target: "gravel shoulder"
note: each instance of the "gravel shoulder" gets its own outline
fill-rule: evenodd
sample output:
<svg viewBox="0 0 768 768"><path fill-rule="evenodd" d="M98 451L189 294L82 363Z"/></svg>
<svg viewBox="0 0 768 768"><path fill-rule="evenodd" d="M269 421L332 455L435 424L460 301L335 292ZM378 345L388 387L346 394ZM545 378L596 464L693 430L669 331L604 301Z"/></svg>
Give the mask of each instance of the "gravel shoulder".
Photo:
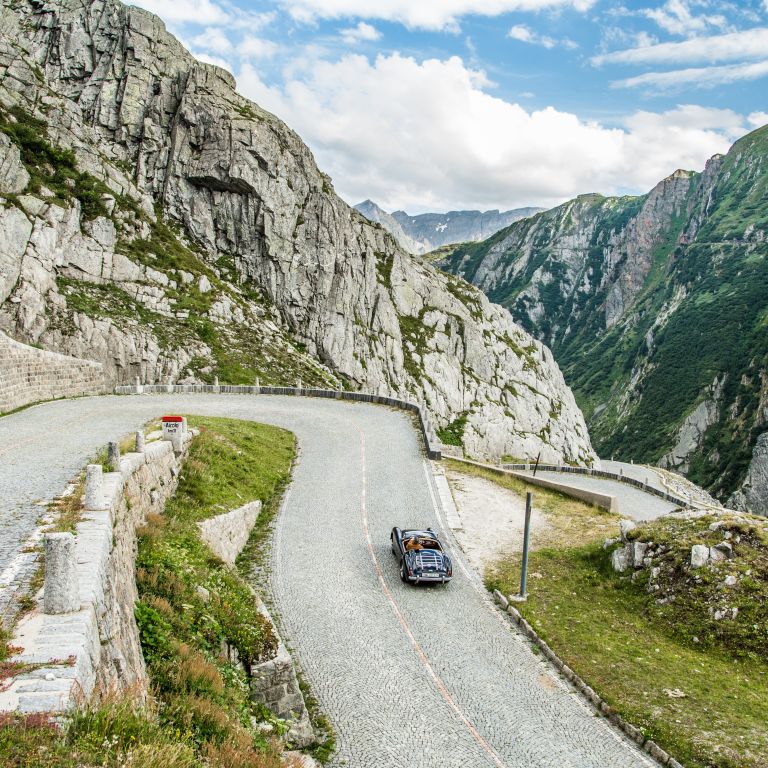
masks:
<svg viewBox="0 0 768 768"><path fill-rule="evenodd" d="M482 575L486 567L506 555L522 551L525 515L525 500L515 493L483 478L449 470L447 474L463 530L455 532L456 537L470 564ZM531 538L534 546L542 532L547 531L550 527L544 515L534 502L531 518Z"/></svg>
<svg viewBox="0 0 768 768"><path fill-rule="evenodd" d="M34 499L55 497L99 447L164 412L193 413L251 419L286 427L298 435L299 457L275 532L272 586L287 636L320 703L338 733L339 750L331 765L359 768L481 768L486 765L501 768L634 768L654 763L592 711L491 604L488 596L473 577L449 531L446 535L458 566L452 583L446 587L416 588L402 584L388 544L391 526L445 526L418 436L404 413L369 405L297 398L175 395L91 398L45 404L0 420L0 518L7 557L35 525Z"/></svg>

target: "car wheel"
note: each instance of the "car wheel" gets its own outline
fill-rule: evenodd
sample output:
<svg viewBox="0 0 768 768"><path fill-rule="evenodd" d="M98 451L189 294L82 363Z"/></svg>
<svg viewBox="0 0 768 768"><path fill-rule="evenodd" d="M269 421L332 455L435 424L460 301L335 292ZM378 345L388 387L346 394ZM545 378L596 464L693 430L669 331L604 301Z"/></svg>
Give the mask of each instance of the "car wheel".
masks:
<svg viewBox="0 0 768 768"><path fill-rule="evenodd" d="M400 571L400 575L401 579L403 582L407 582L407 578L406 567L404 562L405 561L401 562Z"/></svg>

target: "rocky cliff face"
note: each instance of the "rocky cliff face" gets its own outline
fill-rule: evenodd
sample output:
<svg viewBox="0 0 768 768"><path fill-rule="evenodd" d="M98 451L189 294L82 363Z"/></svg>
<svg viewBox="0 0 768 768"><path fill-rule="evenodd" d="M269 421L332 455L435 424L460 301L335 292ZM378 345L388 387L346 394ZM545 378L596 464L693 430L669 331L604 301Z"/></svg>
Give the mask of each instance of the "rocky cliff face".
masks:
<svg viewBox="0 0 768 768"><path fill-rule="evenodd" d="M0 173L0 326L24 341L102 361L114 379L210 380L214 375L235 383L249 380L323 382L425 400L440 426L462 427L465 449L477 455L532 455L589 463L594 457L582 416L548 349L532 339L478 291L403 252L389 234L340 201L300 138L272 115L237 94L232 76L216 67L196 62L153 15L112 0L2 0L0 35Z"/></svg>
<svg viewBox="0 0 768 768"><path fill-rule="evenodd" d="M446 213L430 213L410 215L404 211L399 211L389 214L369 199L354 207L372 221L380 224L395 237L396 241L407 251L414 254L425 254L451 244L482 241L513 222L533 215L544 209L532 207L521 208L502 212L496 210L482 211L453 211Z"/></svg>
<svg viewBox="0 0 768 768"><path fill-rule="evenodd" d="M517 321L538 338L550 344L586 415L600 453L659 463L684 472L725 501L746 475L757 437L767 426L768 334L765 327L768 314L768 128L760 129L738 141L727 155L713 157L702 174L678 171L643 196L618 198L587 195L509 227L484 242L456 249L441 265L479 286L494 300L508 307Z"/></svg>

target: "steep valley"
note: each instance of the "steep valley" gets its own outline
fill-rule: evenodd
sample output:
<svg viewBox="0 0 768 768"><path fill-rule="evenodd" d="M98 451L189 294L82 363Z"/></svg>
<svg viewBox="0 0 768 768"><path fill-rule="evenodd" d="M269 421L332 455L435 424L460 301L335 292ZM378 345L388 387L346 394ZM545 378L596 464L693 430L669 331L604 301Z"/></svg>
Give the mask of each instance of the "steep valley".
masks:
<svg viewBox="0 0 768 768"><path fill-rule="evenodd" d="M736 506L768 513L765 450L756 450L759 436L768 429L768 131L766 126L740 139L725 156L713 156L703 173L677 171L644 196L615 198L586 194L550 211L511 225L484 242L460 246L440 263L447 271L466 278L510 310L515 320L551 347L585 413L599 454L659 464L677 470Z"/></svg>

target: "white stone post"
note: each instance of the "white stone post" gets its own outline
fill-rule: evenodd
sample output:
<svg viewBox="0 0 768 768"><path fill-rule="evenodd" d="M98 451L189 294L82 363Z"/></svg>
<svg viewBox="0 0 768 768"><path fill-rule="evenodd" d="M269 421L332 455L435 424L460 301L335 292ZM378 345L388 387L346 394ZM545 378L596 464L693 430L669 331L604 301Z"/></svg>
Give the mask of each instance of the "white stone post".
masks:
<svg viewBox="0 0 768 768"><path fill-rule="evenodd" d="M174 384L173 386L173 384L170 380L166 385L166 393L173 393Z"/></svg>
<svg viewBox="0 0 768 768"><path fill-rule="evenodd" d="M44 536L45 553L44 603L44 614L61 614L75 612L80 609L80 601L77 568L76 541L74 536L70 533L49 533Z"/></svg>
<svg viewBox="0 0 768 768"><path fill-rule="evenodd" d="M214 390L212 391L216 394L220 394L220 388L219 377L215 375L213 384Z"/></svg>
<svg viewBox="0 0 768 768"><path fill-rule="evenodd" d="M300 395L301 394L302 384L301 378L298 378L296 382L296 395Z"/></svg>
<svg viewBox="0 0 768 768"><path fill-rule="evenodd" d="M256 377L256 382L255 386L257 391L257 394L260 394L261 392L260 377Z"/></svg>
<svg viewBox="0 0 768 768"><path fill-rule="evenodd" d="M84 504L85 510L97 511L105 509L105 503L102 485L103 477L103 470L101 464L88 464L86 471L86 479Z"/></svg>
<svg viewBox="0 0 768 768"><path fill-rule="evenodd" d="M145 453L145 437L143 431L137 431L135 434L135 452L140 453Z"/></svg>
<svg viewBox="0 0 768 768"><path fill-rule="evenodd" d="M111 471L116 472L120 472L120 450L117 442L108 442L108 461Z"/></svg>

